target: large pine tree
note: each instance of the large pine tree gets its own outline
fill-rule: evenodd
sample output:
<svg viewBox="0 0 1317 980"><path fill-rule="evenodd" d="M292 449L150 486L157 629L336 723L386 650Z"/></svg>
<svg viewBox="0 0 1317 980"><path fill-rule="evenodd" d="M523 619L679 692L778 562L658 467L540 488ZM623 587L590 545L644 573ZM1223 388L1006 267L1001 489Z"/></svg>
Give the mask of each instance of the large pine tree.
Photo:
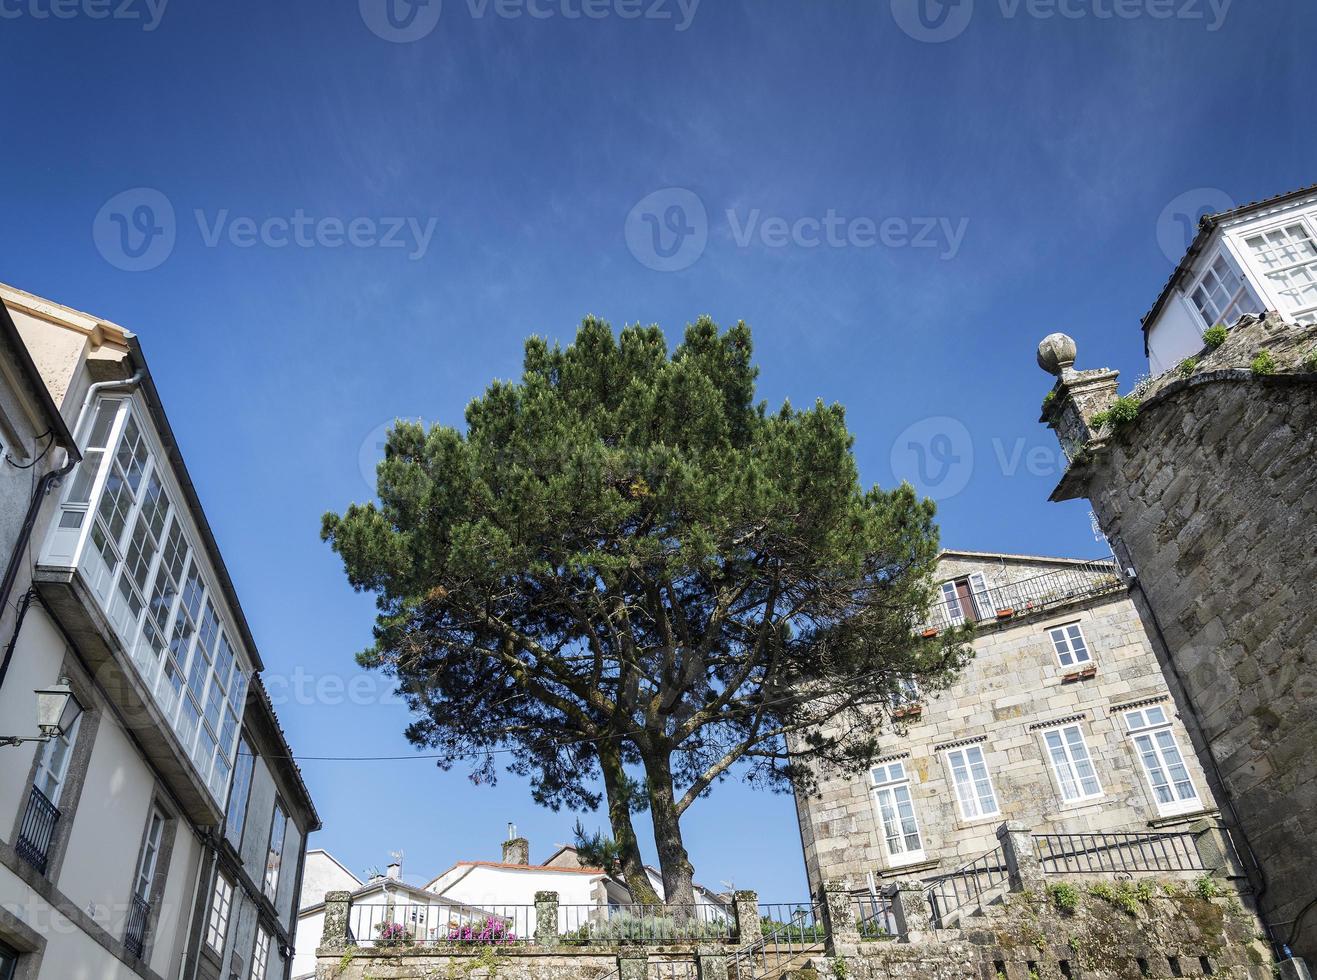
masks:
<svg viewBox="0 0 1317 980"><path fill-rule="evenodd" d="M966 653L962 634L924 638L915 628L930 607L937 542L933 505L904 485L890 492L860 486L843 411L836 405L771 412L756 402L750 331L742 324L722 333L707 317L687 328L683 343L671 353L658 327L628 327L617 337L606 323L589 317L565 350L530 338L519 383L496 382L467 408L465 429L400 422L391 430L378 472L378 500L324 518L323 535L342 557L352 586L378 594L375 642L359 659L396 675L416 717L406 733L413 742L473 762L477 777L494 778L497 750L509 750L510 770L529 777L538 803L590 809L606 797L616 859L637 900L652 900L631 817L642 804L649 808L668 904L693 903L692 872L681 833L682 814L731 772L779 789L793 782L808 792L822 768L867 766L902 680L915 679L926 689L947 684Z"/></svg>

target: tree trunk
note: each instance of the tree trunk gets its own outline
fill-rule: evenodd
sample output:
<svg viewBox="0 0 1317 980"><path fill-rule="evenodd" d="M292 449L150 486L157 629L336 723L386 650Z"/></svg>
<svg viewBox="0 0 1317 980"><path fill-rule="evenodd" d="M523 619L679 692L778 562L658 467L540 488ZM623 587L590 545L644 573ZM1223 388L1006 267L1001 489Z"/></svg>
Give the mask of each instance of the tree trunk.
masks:
<svg viewBox="0 0 1317 980"><path fill-rule="evenodd" d="M637 837L632 824L628 784L616 746L603 739L598 744L599 760L605 787L610 824L614 841L621 851L621 874L635 904L658 905L661 901L651 884L640 854Z"/></svg>
<svg viewBox="0 0 1317 980"><path fill-rule="evenodd" d="M648 778L651 814L665 895L665 901L668 906L680 906L684 913L695 905L693 885L693 869L682 840L668 755L660 750L652 755L646 753L644 760Z"/></svg>

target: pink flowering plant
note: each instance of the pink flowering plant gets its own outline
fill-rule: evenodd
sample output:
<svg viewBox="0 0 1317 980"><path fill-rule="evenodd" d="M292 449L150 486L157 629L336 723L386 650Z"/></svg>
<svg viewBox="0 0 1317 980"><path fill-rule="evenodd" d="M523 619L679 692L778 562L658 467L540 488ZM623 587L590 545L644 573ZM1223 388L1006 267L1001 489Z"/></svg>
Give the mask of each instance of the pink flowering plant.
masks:
<svg viewBox="0 0 1317 980"><path fill-rule="evenodd" d="M517 942L518 938L509 922L494 916L488 916L482 921L457 925L450 927L448 939L453 942L465 942L483 944L500 944Z"/></svg>
<svg viewBox="0 0 1317 980"><path fill-rule="evenodd" d="M377 945L400 946L408 946L412 945L414 938L413 932L409 927L397 922L385 922L376 925L377 939Z"/></svg>

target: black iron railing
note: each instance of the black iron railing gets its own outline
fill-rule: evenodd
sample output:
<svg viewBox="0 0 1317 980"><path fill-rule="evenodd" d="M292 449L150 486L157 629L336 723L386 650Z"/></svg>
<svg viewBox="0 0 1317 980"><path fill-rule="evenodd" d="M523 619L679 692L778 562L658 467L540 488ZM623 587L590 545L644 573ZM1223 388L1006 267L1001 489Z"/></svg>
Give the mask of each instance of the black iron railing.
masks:
<svg viewBox="0 0 1317 980"><path fill-rule="evenodd" d="M929 887L926 891L933 923L937 928L945 928L950 915L965 908L978 908L996 890L1004 887L1008 880L1008 871L1003 850L1000 846L946 875L928 879Z"/></svg>
<svg viewBox="0 0 1317 980"><path fill-rule="evenodd" d="M150 904L134 894L129 907L124 941L124 945L129 954L138 959L143 958L145 952L148 921L151 908Z"/></svg>
<svg viewBox="0 0 1317 980"><path fill-rule="evenodd" d="M741 936L742 944L729 955L728 972L732 980L763 980L780 977L789 970L803 966L808 957L825 949L826 929L821 902L799 903L759 903L760 934L756 936Z"/></svg>
<svg viewBox="0 0 1317 980"><path fill-rule="evenodd" d="M940 601L932 607L923 628L940 630L966 622L983 622L1027 614L1052 607L1059 603L1101 594L1122 587L1124 583L1118 564L1112 560L1078 563L1027 579L978 591L970 589L969 597Z"/></svg>
<svg viewBox="0 0 1317 980"><path fill-rule="evenodd" d="M381 903L353 903L349 915L349 931L353 942L358 946L381 947L400 947L454 944L495 946L525 944L534 939L535 905L493 905L478 907L445 902L437 897L432 903L385 902Z"/></svg>
<svg viewBox="0 0 1317 980"><path fill-rule="evenodd" d="M1039 859L1045 874L1104 874L1175 871L1195 872L1206 870L1201 863L1193 833L1134 834L1130 833L1100 833L1096 834L1050 834L1034 835Z"/></svg>
<svg viewBox="0 0 1317 980"><path fill-rule="evenodd" d="M47 872L49 857L61 811L39 789L33 785L15 848L17 853L43 875Z"/></svg>
<svg viewBox="0 0 1317 980"><path fill-rule="evenodd" d="M862 939L871 940L878 940L894 938L899 934L891 897L869 893L863 893L852 896L854 914L858 930Z"/></svg>
<svg viewBox="0 0 1317 980"><path fill-rule="evenodd" d="M725 941L733 938L734 921L721 907L703 904L681 906L632 904L609 906L567 904L558 906L560 936L563 942L577 944L606 943L624 943L656 945L704 941Z"/></svg>

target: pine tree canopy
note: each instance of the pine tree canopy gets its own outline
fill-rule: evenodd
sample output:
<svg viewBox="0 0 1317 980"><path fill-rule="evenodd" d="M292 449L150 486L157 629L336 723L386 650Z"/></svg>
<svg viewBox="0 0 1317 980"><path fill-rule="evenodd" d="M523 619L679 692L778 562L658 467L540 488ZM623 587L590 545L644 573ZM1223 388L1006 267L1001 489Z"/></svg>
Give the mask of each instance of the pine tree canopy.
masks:
<svg viewBox="0 0 1317 980"><path fill-rule="evenodd" d="M732 771L779 789L793 780L807 792L821 766L866 766L903 679L916 679L924 690L947 685L966 654L963 633L924 638L917 629L935 596L931 577L938 548L933 506L905 484L890 491L861 487L842 407L820 403L806 410L757 404L750 330L742 323L722 333L707 317L692 325L672 352L658 327L628 327L616 335L605 322L588 317L565 350L537 337L527 340L521 381L494 383L467 408L464 429L400 422L390 431L378 473L378 500L325 516L322 533L342 559L352 586L379 597L373 646L358 659L395 674L414 714L408 738L473 763L477 778L495 778L498 749L511 770L529 777L538 803L592 809L603 798L593 777L603 774L616 836L622 809L634 813L637 792L648 795L664 876L689 874L677 824L686 809ZM640 786L620 769L626 763L645 767Z"/></svg>

